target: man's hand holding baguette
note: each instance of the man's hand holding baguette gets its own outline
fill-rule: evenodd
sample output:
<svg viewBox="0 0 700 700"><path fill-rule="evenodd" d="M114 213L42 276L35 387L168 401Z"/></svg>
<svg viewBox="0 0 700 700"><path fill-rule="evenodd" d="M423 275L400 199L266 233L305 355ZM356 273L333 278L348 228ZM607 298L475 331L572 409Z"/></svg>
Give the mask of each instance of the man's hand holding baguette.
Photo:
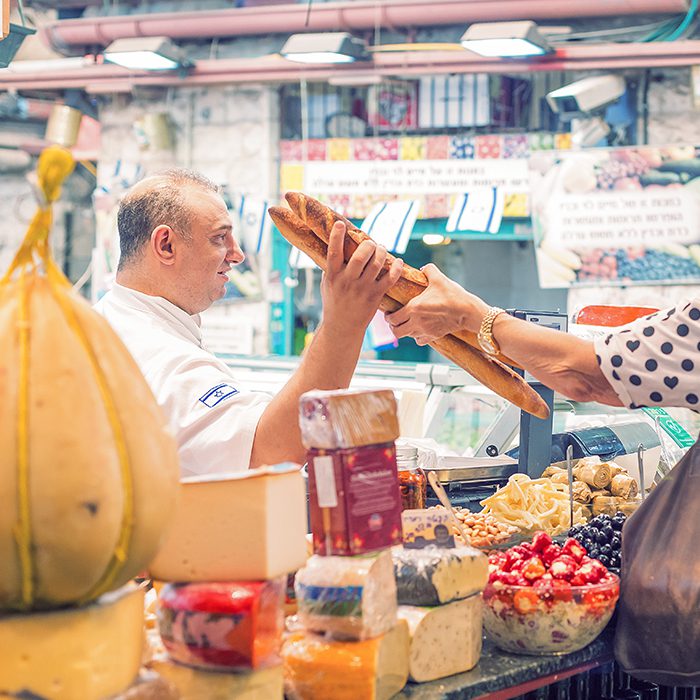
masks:
<svg viewBox="0 0 700 700"><path fill-rule="evenodd" d="M300 395L315 388L328 390L348 387L358 360L366 328L376 312L387 290L393 286L401 275L403 263L397 259L385 270L387 250L371 241L364 241L345 262L344 251L346 224L339 221L332 226L328 243L318 254L323 260L324 277L322 283L323 317L312 342L305 353L297 370L268 406L257 425L250 465L272 464L289 459L290 447L296 454L296 459L302 464L306 459L298 427L298 403ZM307 247L302 249L316 259L317 253Z"/></svg>

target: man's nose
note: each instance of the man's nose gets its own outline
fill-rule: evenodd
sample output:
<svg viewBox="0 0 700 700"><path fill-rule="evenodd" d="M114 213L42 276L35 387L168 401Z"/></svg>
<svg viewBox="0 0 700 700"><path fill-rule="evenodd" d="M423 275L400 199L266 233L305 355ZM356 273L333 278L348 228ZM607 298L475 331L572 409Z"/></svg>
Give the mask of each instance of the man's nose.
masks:
<svg viewBox="0 0 700 700"><path fill-rule="evenodd" d="M236 265L242 263L245 259L245 255L239 245L235 238L231 235L231 244L228 251L227 255L227 259L231 264Z"/></svg>

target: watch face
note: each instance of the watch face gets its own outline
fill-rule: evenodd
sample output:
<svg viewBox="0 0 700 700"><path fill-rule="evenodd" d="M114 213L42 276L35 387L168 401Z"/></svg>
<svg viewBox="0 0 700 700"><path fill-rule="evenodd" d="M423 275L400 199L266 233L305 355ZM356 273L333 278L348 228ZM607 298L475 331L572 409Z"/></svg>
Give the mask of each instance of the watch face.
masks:
<svg viewBox="0 0 700 700"><path fill-rule="evenodd" d="M491 340L486 337L480 335L477 337L480 346L484 352L490 355L494 355L498 353L497 347L495 345Z"/></svg>

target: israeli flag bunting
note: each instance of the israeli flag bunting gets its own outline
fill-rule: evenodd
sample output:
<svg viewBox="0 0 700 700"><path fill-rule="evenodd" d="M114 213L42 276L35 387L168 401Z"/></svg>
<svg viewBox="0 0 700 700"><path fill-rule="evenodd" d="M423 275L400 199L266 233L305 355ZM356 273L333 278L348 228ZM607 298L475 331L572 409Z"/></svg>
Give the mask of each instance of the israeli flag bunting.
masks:
<svg viewBox="0 0 700 700"><path fill-rule="evenodd" d="M260 254L267 247L270 234L271 223L267 213L269 201L261 197L250 195L237 194L233 196L233 206L238 219L238 231L234 231L234 235L240 240L246 253Z"/></svg>
<svg viewBox="0 0 700 700"><path fill-rule="evenodd" d="M419 212L419 201L414 199L409 201L395 201L376 204L362 223L361 229L370 236L375 242L384 246L389 251L401 255L405 252Z"/></svg>
<svg viewBox="0 0 700 700"><path fill-rule="evenodd" d="M446 231L450 233L457 231L470 231L485 232L496 234L500 228L504 210L505 198L504 192L495 187L488 188L476 188L458 197L452 210L446 226Z"/></svg>

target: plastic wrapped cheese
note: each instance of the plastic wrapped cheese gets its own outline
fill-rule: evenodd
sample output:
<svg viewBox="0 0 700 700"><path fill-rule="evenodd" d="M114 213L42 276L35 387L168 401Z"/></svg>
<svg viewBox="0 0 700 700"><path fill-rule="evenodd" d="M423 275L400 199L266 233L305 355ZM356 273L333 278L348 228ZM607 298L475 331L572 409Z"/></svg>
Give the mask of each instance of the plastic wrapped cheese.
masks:
<svg viewBox="0 0 700 700"><path fill-rule="evenodd" d="M314 391L303 394L300 400L300 428L303 445L308 448L340 449L392 442L399 436L399 429L396 402L393 392L389 390L361 391L352 390L340 390L336 391Z"/></svg>
<svg viewBox="0 0 700 700"><path fill-rule="evenodd" d="M397 589L398 601L399 605L430 606L439 605L468 597L484 589L488 578L488 560L483 553L471 547L441 548L430 546L423 549L406 549L398 547L393 548L392 553Z"/></svg>
<svg viewBox="0 0 700 700"><path fill-rule="evenodd" d="M153 660L149 665L178 689L180 700L283 700L283 674L281 666L245 673L233 673L197 670L171 660L162 655Z"/></svg>
<svg viewBox="0 0 700 700"><path fill-rule="evenodd" d="M296 573L295 583L298 617L308 630L326 633L336 639L361 640L379 636L391 630L396 623L397 598L391 553L387 550L375 556L353 557L327 556L312 556L306 566Z"/></svg>
<svg viewBox="0 0 700 700"><path fill-rule="evenodd" d="M280 665L279 651L283 626L283 603L286 581L286 577L262 582L235 582L166 584L159 594L158 620L161 638L168 653L174 660L196 667L208 669L246 671Z"/></svg>
<svg viewBox="0 0 700 700"><path fill-rule="evenodd" d="M407 623L400 619L392 630L378 638L357 642L334 641L312 633L298 632L290 634L283 644L282 653L284 664L285 695L291 700L388 700L403 688L408 678L409 633Z"/></svg>
<svg viewBox="0 0 700 700"><path fill-rule="evenodd" d="M482 602L480 594L475 594L467 598L444 605L432 607L399 606L398 617L408 623L410 635L409 676L413 682L426 682L470 670L478 663L482 646Z"/></svg>

